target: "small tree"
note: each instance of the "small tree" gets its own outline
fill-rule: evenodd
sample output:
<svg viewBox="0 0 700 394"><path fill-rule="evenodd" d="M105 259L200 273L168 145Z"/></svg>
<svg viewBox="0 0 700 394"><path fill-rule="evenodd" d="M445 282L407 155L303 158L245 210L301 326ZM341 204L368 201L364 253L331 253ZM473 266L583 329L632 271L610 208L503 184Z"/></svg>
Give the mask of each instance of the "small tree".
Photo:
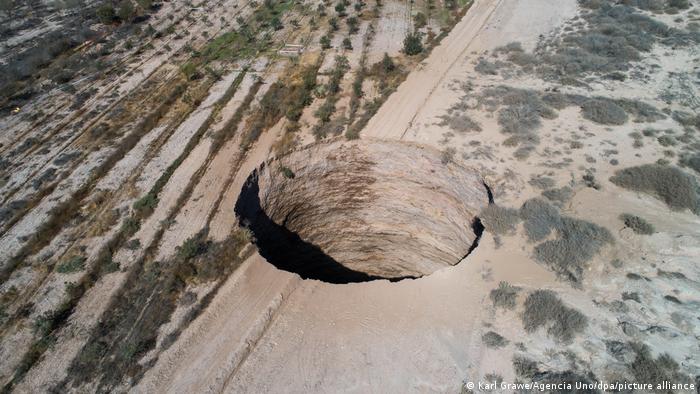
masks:
<svg viewBox="0 0 700 394"><path fill-rule="evenodd" d="M346 12L346 5L342 2L340 2L336 4L335 9L338 14L340 17L344 17L346 15L345 10Z"/></svg>
<svg viewBox="0 0 700 394"><path fill-rule="evenodd" d="M320 42L322 49L330 49L331 47L331 41L327 34L325 35L320 38Z"/></svg>
<svg viewBox="0 0 700 394"><path fill-rule="evenodd" d="M338 23L338 18L336 17L332 17L331 19L330 17L329 24L330 26L333 31L338 31L339 28Z"/></svg>
<svg viewBox="0 0 700 394"><path fill-rule="evenodd" d="M424 27L427 23L427 18L425 14L421 12L418 12L414 17L414 21L415 27L419 29L420 28Z"/></svg>
<svg viewBox="0 0 700 394"><path fill-rule="evenodd" d="M134 6L130 0L123 0L119 6L119 10L117 11L117 15L122 21L127 22L131 21L136 14Z"/></svg>
<svg viewBox="0 0 700 394"><path fill-rule="evenodd" d="M350 34L354 34L358 32L359 30L358 24L359 24L357 17L352 16L354 17L350 17L347 19L347 23L349 30Z"/></svg>
<svg viewBox="0 0 700 394"><path fill-rule="evenodd" d="M283 25L279 17L276 16L272 18L271 23L272 28L277 31L277 30L281 30L283 27Z"/></svg>
<svg viewBox="0 0 700 394"><path fill-rule="evenodd" d="M423 47L420 34L416 32L407 35L404 40L404 46L403 50L405 54L410 55L408 56L416 55L422 52L424 48Z"/></svg>
<svg viewBox="0 0 700 394"><path fill-rule="evenodd" d="M105 24L109 24L113 23L116 17L115 11L113 6L109 4L105 4L97 8L96 14L101 23Z"/></svg>
<svg viewBox="0 0 700 394"><path fill-rule="evenodd" d="M385 73L389 73L395 70L395 65L393 61L386 51L381 62L382 69Z"/></svg>
<svg viewBox="0 0 700 394"><path fill-rule="evenodd" d="M352 44L350 39L346 37L346 38L343 39L342 44L344 49L348 50L352 50L353 48Z"/></svg>

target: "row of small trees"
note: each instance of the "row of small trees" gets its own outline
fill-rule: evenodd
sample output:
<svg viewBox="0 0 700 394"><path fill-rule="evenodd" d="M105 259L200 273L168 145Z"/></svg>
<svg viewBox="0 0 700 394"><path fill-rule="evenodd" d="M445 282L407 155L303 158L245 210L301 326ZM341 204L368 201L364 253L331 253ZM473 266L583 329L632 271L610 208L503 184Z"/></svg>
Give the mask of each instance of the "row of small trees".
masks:
<svg viewBox="0 0 700 394"><path fill-rule="evenodd" d="M135 4L132 0L121 0L116 6L110 1L103 4L97 8L96 12L97 16L101 23L106 24L110 24L122 22L130 22L134 17L151 9L153 5L153 0L135 0Z"/></svg>

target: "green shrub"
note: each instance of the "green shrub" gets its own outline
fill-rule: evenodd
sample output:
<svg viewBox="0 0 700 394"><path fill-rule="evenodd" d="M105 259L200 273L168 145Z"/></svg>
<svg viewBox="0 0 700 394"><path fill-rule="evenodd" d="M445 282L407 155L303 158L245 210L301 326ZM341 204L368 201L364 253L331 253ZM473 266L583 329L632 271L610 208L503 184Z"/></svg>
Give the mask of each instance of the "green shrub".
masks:
<svg viewBox="0 0 700 394"><path fill-rule="evenodd" d="M85 270L85 264L86 258L82 256L74 256L69 259L65 261L57 267L56 272L64 274L68 274L77 272Z"/></svg>
<svg viewBox="0 0 700 394"><path fill-rule="evenodd" d="M352 50L353 48L352 43L350 39L346 37L346 38L343 39L342 44L343 48L346 50Z"/></svg>
<svg viewBox="0 0 700 394"><path fill-rule="evenodd" d="M516 227L520 220L520 218L517 210L510 208L505 208L494 204L490 204L480 212L480 218L486 230L498 235L509 234L513 233L516 229Z"/></svg>
<svg viewBox="0 0 700 394"><path fill-rule="evenodd" d="M391 57L385 52L383 57L381 61L381 67L384 73L387 74L393 72L396 68L396 67Z"/></svg>
<svg viewBox="0 0 700 394"><path fill-rule="evenodd" d="M145 196L138 200L132 205L134 209L141 218L146 217L150 215L156 207L158 203L158 197L151 193L147 193Z"/></svg>
<svg viewBox="0 0 700 394"><path fill-rule="evenodd" d="M482 336L482 340L486 346L490 348L497 349L502 348L508 345L509 341L505 338L499 334L493 331L488 331Z"/></svg>
<svg viewBox="0 0 700 394"><path fill-rule="evenodd" d="M647 164L617 171L610 179L612 183L624 188L649 194L664 201L671 209L678 210L689 209L696 214L700 214L700 199L698 195L698 185L693 178L676 167L653 164Z"/></svg>
<svg viewBox="0 0 700 394"><path fill-rule="evenodd" d="M331 47L331 41L329 36L327 35L325 35L320 38L321 49L330 49Z"/></svg>
<svg viewBox="0 0 700 394"><path fill-rule="evenodd" d="M197 67L194 63L190 62L187 62L181 66L181 71L185 76L188 80L192 80L197 79L197 78L199 74Z"/></svg>
<svg viewBox="0 0 700 394"><path fill-rule="evenodd" d="M122 0L120 4L119 3L119 8L117 12L117 16L123 21L128 22L132 20L136 14L136 11L131 1L129 0Z"/></svg>
<svg viewBox="0 0 700 394"><path fill-rule="evenodd" d="M537 290L528 295L524 304L525 309L522 315L522 319L525 330L529 332L533 332L542 327L546 327L548 335L563 343L570 343L576 335L582 333L587 326L588 322L587 317L577 310L565 306L555 293L549 290Z"/></svg>
<svg viewBox="0 0 700 394"><path fill-rule="evenodd" d="M520 288L511 285L507 282L501 281L498 287L491 290L489 296L493 304L496 308L511 309L515 308L516 304L517 295L520 290Z"/></svg>
<svg viewBox="0 0 700 394"><path fill-rule="evenodd" d="M288 167L284 166L280 166L280 171L286 179L294 179L295 177L295 173Z"/></svg>
<svg viewBox="0 0 700 394"><path fill-rule="evenodd" d="M124 235L128 237L136 233L140 228L140 221L137 219L133 217L128 217L123 222L121 230Z"/></svg>
<svg viewBox="0 0 700 394"><path fill-rule="evenodd" d="M180 246L177 249L177 253L178 257L185 260L190 259L206 252L208 246L200 234L196 234L196 235L189 238Z"/></svg>
<svg viewBox="0 0 700 394"><path fill-rule="evenodd" d="M620 215L620 220L622 220L626 227L631 228L634 232L638 234L649 235L654 234L655 230L654 226L642 218L638 216L630 214L624 213Z"/></svg>
<svg viewBox="0 0 700 394"><path fill-rule="evenodd" d="M352 16L347 19L346 22L348 26L349 30L350 35L357 33L359 30L358 24L359 24L357 17Z"/></svg>
<svg viewBox="0 0 700 394"><path fill-rule="evenodd" d="M116 19L116 14L115 10L113 6L109 4L103 4L96 9L96 14L100 22L104 24L109 24L113 23Z"/></svg>
<svg viewBox="0 0 700 394"><path fill-rule="evenodd" d="M422 43L422 39L420 34L416 32L409 34L405 37L403 47L403 51L405 54L410 56L420 54L424 49Z"/></svg>

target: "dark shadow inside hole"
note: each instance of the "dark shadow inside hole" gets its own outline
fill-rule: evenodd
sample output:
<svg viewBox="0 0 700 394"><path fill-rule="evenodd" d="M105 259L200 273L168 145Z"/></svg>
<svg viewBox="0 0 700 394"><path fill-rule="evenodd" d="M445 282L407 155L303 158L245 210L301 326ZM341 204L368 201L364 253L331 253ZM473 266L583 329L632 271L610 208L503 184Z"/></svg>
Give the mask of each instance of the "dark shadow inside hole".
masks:
<svg viewBox="0 0 700 394"><path fill-rule="evenodd" d="M243 187L235 207L235 212L239 219L239 223L249 228L255 238L254 242L259 250L260 255L273 265L280 269L299 274L304 279L314 279L337 284L363 282L380 279L386 279L392 281L397 281L411 277L393 278L384 278L349 269L336 261L322 251L319 247L303 240L298 235L283 226L279 225L269 218L260 205L257 170L248 177Z"/></svg>

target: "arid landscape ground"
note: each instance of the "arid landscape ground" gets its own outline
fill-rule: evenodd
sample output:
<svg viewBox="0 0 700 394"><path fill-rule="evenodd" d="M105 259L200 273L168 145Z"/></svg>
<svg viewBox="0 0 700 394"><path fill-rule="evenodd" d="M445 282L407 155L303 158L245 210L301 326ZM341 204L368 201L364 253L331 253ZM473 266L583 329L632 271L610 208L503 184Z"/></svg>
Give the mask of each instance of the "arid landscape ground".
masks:
<svg viewBox="0 0 700 394"><path fill-rule="evenodd" d="M697 393L700 382L700 2L696 0L249 0L0 0L0 384L6 393L74 392L209 393L601 392L606 391Z"/></svg>

